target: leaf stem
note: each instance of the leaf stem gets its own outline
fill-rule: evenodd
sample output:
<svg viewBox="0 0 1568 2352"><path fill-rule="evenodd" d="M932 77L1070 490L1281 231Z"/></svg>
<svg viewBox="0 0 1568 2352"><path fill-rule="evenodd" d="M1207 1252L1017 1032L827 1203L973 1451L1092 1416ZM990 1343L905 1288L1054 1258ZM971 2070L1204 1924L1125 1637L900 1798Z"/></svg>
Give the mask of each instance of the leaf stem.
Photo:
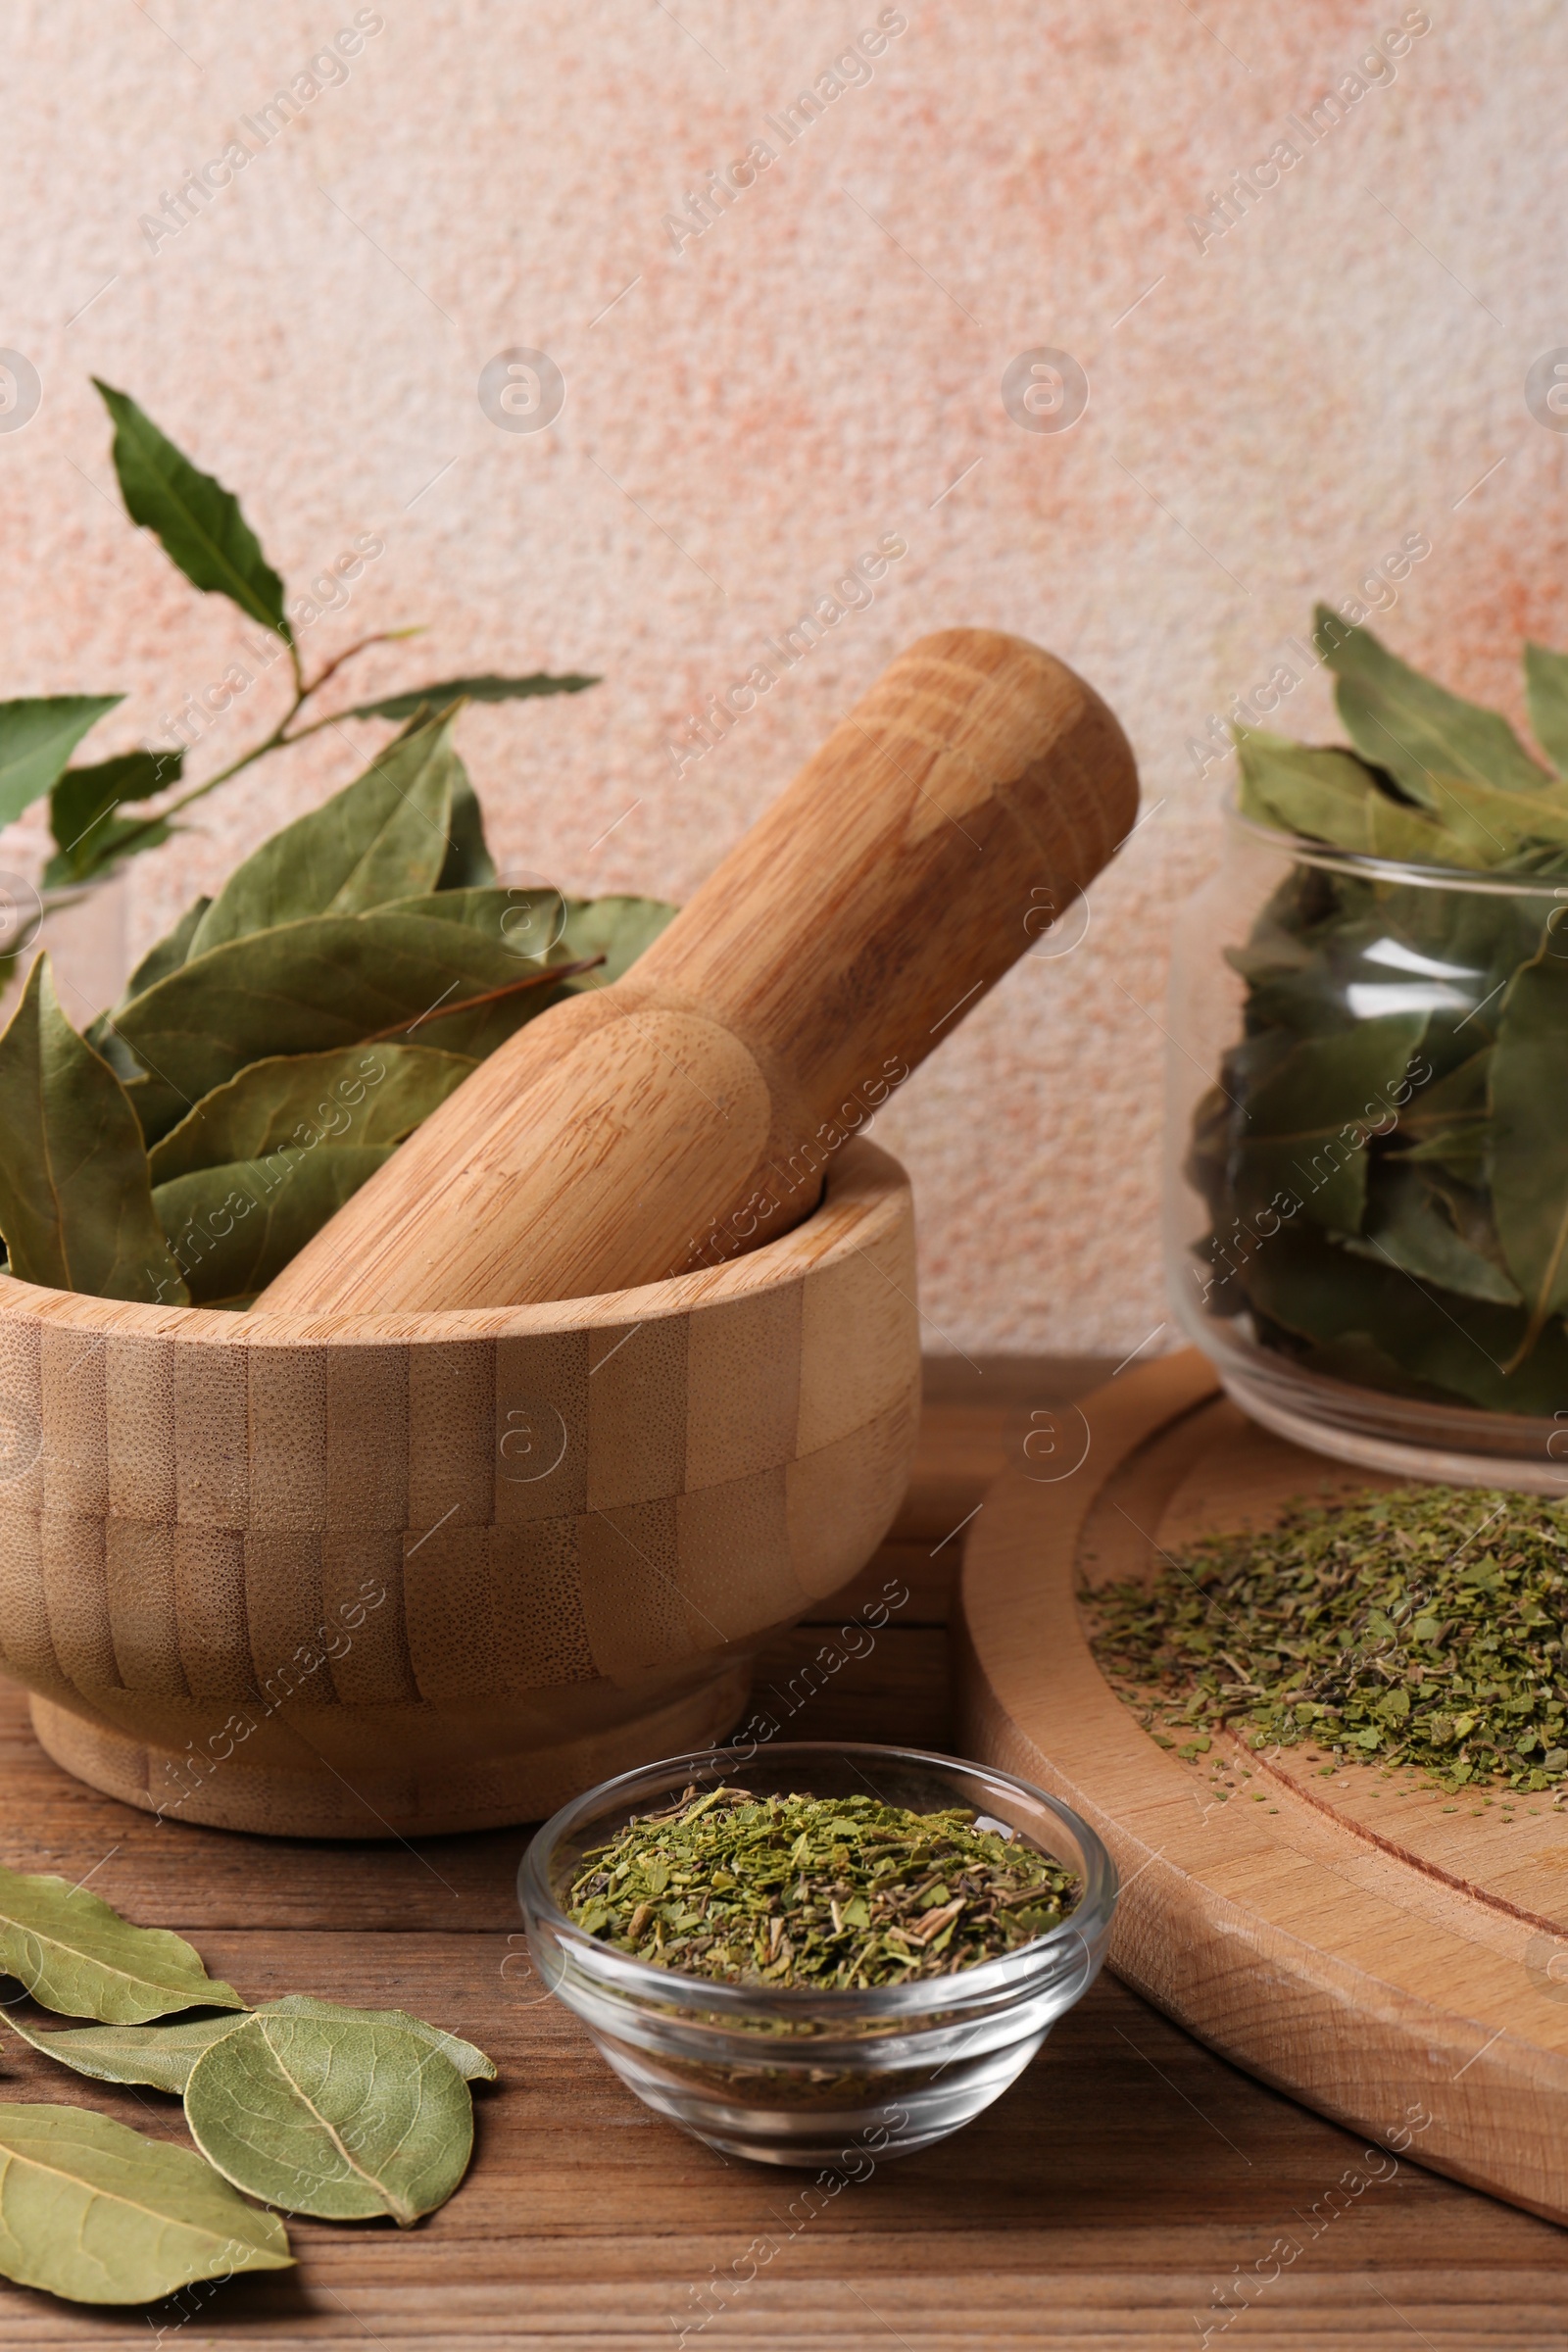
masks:
<svg viewBox="0 0 1568 2352"><path fill-rule="evenodd" d="M297 743L334 721L332 715L316 719L289 733L290 724L308 701L351 659L369 647L409 633L402 631L377 631L352 645L328 662L313 680L306 681L295 643L287 642L295 687L292 701L274 729L224 767L136 823L134 832L122 837L116 854L133 851L138 836L169 820L270 752Z"/></svg>

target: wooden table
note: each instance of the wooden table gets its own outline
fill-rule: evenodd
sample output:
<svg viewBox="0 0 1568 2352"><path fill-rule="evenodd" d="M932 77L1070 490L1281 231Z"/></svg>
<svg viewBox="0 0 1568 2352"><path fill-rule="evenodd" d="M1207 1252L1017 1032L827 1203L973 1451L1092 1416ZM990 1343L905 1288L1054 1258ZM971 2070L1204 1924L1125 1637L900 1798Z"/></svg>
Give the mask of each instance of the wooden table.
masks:
<svg viewBox="0 0 1568 2352"><path fill-rule="evenodd" d="M1220 2061L1104 1977L1017 2084L960 2136L849 2186L805 2227L789 2220L800 2176L721 2160L656 2119L619 2085L531 1973L513 1891L523 1831L387 1847L273 1842L150 1821L66 1779L32 1742L21 1694L0 1684L7 1805L0 1853L15 1867L81 1878L138 1922L175 1927L253 2000L292 1989L416 2010L475 2039L498 2060L502 2082L479 2089L476 2160L456 2199L416 2230L291 2223L299 2270L141 2312L97 2312L0 2284L0 2346L342 2347L571 2346L578 2352L673 2345L817 2352L1020 2346L1187 2348L1228 2336L1240 2352L1347 2352L1385 2346L1559 2352L1568 2340L1568 2234L1404 2163L1339 2211L1326 2193L1360 2164L1360 2143ZM1110 1367L1060 1358L933 1362L918 1472L893 1539L857 1587L767 1652L758 1690L794 1737L894 1739L942 1748L950 1738L945 1624L965 1522L1036 1408L1082 1392ZM71 2078L13 2040L3 2047L7 2096L90 2102L151 2133L182 2136L175 2103ZM892 1578L909 1590L874 1647L808 1693L803 1670L846 1613ZM725 2296L701 2291L760 2239L776 2249ZM1259 2264L1280 2271L1245 2310L1218 2290Z"/></svg>

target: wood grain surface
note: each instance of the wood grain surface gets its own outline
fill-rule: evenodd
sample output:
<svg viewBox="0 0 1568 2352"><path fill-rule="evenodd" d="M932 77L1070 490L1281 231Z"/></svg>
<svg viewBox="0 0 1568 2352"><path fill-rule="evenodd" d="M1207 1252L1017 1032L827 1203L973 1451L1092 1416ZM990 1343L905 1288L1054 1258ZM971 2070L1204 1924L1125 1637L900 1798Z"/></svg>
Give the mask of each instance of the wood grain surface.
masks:
<svg viewBox="0 0 1568 2352"><path fill-rule="evenodd" d="M415 2230L291 2223L298 2273L222 2287L209 2302L120 2313L79 2309L0 2284L0 2343L11 2346L325 2351L496 2352L502 2346L645 2352L681 2342L711 2352L1022 2352L1045 2343L1071 2352L1186 2352L1204 2341L1260 2352L1561 2352L1568 2300L1568 2233L1400 2159L1391 2178L1371 2181L1362 2141L1234 2069L1105 1976L1003 2100L957 2138L853 2184L801 2228L780 2175L723 2161L652 2117L597 2059L580 2025L531 1979L513 1887L526 1833L507 1832L377 1846L263 1840L154 1822L68 1780L33 1743L20 1693L0 1684L5 1860L90 1884L134 1918L186 1932L214 1967L253 1997L295 1988L406 2004L471 2035L496 2056L503 2079L479 2089L475 2166L454 2201ZM944 1647L964 1521L1045 1414L1110 1369L1084 1362L948 1358L930 1366L917 1476L892 1538L855 1585L769 1649L760 1683L795 1736L953 1741ZM180 2136L173 2103L63 2075L23 2045L0 2042L1 2096L78 2099L156 2134ZM867 1653L826 1673L841 1628L890 1584L908 1592ZM1246 2307L1219 2291L1288 2239L1300 2249ZM760 2239L776 2249L753 2279L718 2301L700 2293Z"/></svg>
<svg viewBox="0 0 1568 2352"><path fill-rule="evenodd" d="M1090 687L1041 648L992 630L952 629L923 638L891 664L796 778L620 981L551 1007L493 1054L320 1231L262 1296L269 1308L427 1308L563 1299L655 1281L751 1250L810 1212L831 1155L1072 903L1120 845L1137 813L1137 770L1118 722Z"/></svg>
<svg viewBox="0 0 1568 2352"><path fill-rule="evenodd" d="M1363 2133L1561 2222L1568 2215L1568 1823L1545 1794L1488 1804L1485 1788L1457 1797L1407 1773L1338 1761L1314 1742L1258 1748L1221 1734L1187 1762L1160 1745L1100 1673L1080 1588L1151 1575L1196 1536L1268 1523L1289 1500L1364 1489L1368 1474L1326 1461L1253 1426L1222 1396L1207 1360L1189 1349L1127 1375L1087 1398L1062 1430L1083 1460L1055 1480L1025 1459L999 1479L964 1569L961 1739L980 1755L1040 1782L1084 1813L1110 1844L1125 1883L1110 1948L1120 1974L1221 2050ZM1478 1529L1498 1515L1476 1502Z"/></svg>
<svg viewBox="0 0 1568 2352"><path fill-rule="evenodd" d="M859 1138L836 1156L813 1217L744 1260L636 1291L541 1306L399 1318L227 1313L114 1301L0 1279L0 1431L14 1449L0 1479L0 1667L32 1690L34 1730L55 1760L124 1801L227 1829L347 1838L484 1828L545 1814L602 1777L718 1737L741 1703L759 1641L857 1571L885 1533L908 1479L920 1382L912 1202L906 1177L891 1156Z"/></svg>

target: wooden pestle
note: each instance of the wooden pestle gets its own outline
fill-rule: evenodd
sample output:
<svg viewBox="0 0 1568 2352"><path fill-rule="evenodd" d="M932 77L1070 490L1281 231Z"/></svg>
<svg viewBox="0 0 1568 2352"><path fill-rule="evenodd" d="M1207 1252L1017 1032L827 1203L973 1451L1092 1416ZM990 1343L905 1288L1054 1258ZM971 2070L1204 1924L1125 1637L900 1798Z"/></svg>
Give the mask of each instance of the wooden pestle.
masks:
<svg viewBox="0 0 1568 2352"><path fill-rule="evenodd" d="M988 630L951 629L927 636L899 657L651 947L616 984L559 1002L491 1055L299 1253L257 1302L264 1309L371 1312L536 1302L635 1287L732 1256L788 1229L815 1206L828 1158L1098 874L1133 824L1138 786L1132 754L1112 712L1072 670L1026 641Z"/></svg>

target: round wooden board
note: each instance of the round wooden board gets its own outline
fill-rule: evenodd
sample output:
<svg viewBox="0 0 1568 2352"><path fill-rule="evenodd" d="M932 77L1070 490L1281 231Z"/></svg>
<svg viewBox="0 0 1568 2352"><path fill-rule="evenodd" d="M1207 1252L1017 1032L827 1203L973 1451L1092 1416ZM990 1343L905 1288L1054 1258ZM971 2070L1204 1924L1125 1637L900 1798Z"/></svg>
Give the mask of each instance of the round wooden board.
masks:
<svg viewBox="0 0 1568 2352"><path fill-rule="evenodd" d="M1083 1587L1151 1573L1158 1555L1202 1535L1265 1522L1288 1500L1396 1483L1315 1456L1254 1426L1223 1396L1208 1362L1191 1349L1121 1377L1057 1417L1055 1455L1010 1468L991 1488L967 1548L957 1640L960 1749L1036 1782L1080 1811L1109 1845L1123 1881L1109 1962L1122 1978L1220 2053L1372 2139L1559 2222L1568 2221L1568 1821L1544 1796L1522 1797L1506 1825L1499 1804L1412 1787L1367 1763L1322 1775L1323 1755L1301 1747L1258 1755L1221 1741L1192 1764L1159 1747L1099 1671L1076 1595ZM1035 1473L1083 1452L1077 1470L1051 1481ZM1241 1786L1219 1802L1224 1773Z"/></svg>

